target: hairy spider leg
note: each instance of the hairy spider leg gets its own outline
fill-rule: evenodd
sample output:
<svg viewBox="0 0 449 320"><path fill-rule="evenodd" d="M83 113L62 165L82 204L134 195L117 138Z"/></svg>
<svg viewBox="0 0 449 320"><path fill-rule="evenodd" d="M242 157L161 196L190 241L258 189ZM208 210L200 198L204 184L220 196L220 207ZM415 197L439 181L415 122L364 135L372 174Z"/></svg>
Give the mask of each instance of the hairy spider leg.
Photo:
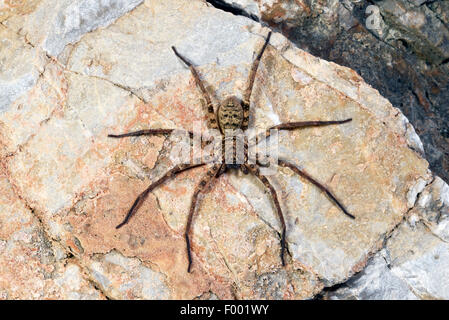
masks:
<svg viewBox="0 0 449 320"><path fill-rule="evenodd" d="M260 142L264 139L268 139L271 134L270 130L274 129L283 130L291 130L317 126L324 126L336 124L343 124L352 121L352 117L344 120L326 121L304 121L296 122L282 123L271 127L264 132L262 132L255 137L251 139L250 147L251 147Z"/></svg>
<svg viewBox="0 0 449 320"><path fill-rule="evenodd" d="M192 64L184 57L180 54L178 52L174 46L171 47L177 57L181 59L189 68L194 78L197 85L200 89L206 101L206 105L208 116L208 120L210 128L218 130L218 125L215 113L214 112L214 108L210 97L204 86L198 73Z"/></svg>
<svg viewBox="0 0 449 320"><path fill-rule="evenodd" d="M193 195L186 226L185 230L186 250L187 248L188 265L187 272L190 273L192 264L191 247L190 243L189 234L191 227L194 213L197 206L198 198L199 194L208 186L213 179L217 177L218 174L220 174L223 164L219 165L215 163L207 172L206 176L203 178L196 188Z"/></svg>
<svg viewBox="0 0 449 320"><path fill-rule="evenodd" d="M151 191L164 182L169 179L184 171L197 167L205 165L205 163L200 163L198 164L182 164L178 165L170 170L163 176L153 183L138 196L131 207L127 214L125 218L120 224L115 227L118 229L125 225L138 209Z"/></svg>
<svg viewBox="0 0 449 320"><path fill-rule="evenodd" d="M108 137L113 138L121 138L134 136L151 135L166 134L170 134L174 131L179 129L145 129L143 130L139 130L134 132L130 132L122 134L114 135L116 134L108 134ZM188 132L190 137L193 138L193 132L189 131L186 132Z"/></svg>
<svg viewBox="0 0 449 320"><path fill-rule="evenodd" d="M266 40L263 46L255 60L251 68L249 75L248 81L248 85L243 95L242 105L243 109L243 115L242 130L246 130L248 127L249 120L250 100L254 83L257 70L262 56L270 40L272 32L270 31L267 36Z"/></svg>
<svg viewBox="0 0 449 320"><path fill-rule="evenodd" d="M255 175L264 185L270 192L276 208L281 224L282 229L281 238L281 251L280 256L283 266L285 266L284 254L285 250L286 228L286 226L283 214L278 198L277 194L274 188L269 181L264 175L260 174L260 170L258 166L253 164L248 165L246 164L244 165L248 171Z"/></svg>
<svg viewBox="0 0 449 320"><path fill-rule="evenodd" d="M354 216L347 211L347 210L340 202L330 191L330 190L316 180L312 177L305 171L300 169L296 166L295 165L284 160L280 159L278 162L280 166L287 167L297 174L306 179L313 184L318 187L321 191L325 192L328 197L342 210L344 214L353 219L355 219L355 216Z"/></svg>

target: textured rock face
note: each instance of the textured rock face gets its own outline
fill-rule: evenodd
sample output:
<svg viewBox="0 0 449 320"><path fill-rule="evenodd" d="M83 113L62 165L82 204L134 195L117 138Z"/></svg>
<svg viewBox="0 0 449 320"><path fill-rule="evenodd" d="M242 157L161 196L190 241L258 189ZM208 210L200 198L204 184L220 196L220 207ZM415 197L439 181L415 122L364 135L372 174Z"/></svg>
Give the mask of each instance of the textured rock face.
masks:
<svg viewBox="0 0 449 320"><path fill-rule="evenodd" d="M173 44L197 66L215 103L229 95L241 96L255 52L260 48L269 30L250 20L218 10L201 1L139 1L111 2L99 25L93 14L64 34L60 18L51 19L39 30L32 26L42 23L43 12L52 11L55 17L68 16L66 5L43 1L32 12L7 18L1 27L9 49L0 51L5 62L16 52L17 63L2 66L0 79L7 90L2 103L0 122L1 160L4 183L13 200L3 199L0 228L10 219L20 220L20 213L7 209L12 200L23 208L45 236L49 252L61 252L46 264L58 271L47 281L49 285L77 282L60 290L57 297L139 299L195 298L294 299L314 297L325 287L343 282L363 269L369 258L382 247L386 237L396 228L389 241L401 231L403 217L417 211L440 238L445 236L444 219L434 217L437 196L428 186L433 179L422 156L422 145L413 128L403 115L351 70L317 58L297 48L278 33L274 34L260 65L253 94L250 125L260 130L282 122L306 120L337 120L351 117L353 121L343 125L284 132L280 134L280 154L300 166L329 187L357 218L351 221L313 186L286 169L280 169L269 178L278 192L287 223L287 266L283 268L280 261L279 222L269 196L255 177L232 173L221 177L204 196L194 219L193 236L193 271L189 275L183 233L193 191L206 171L201 167L182 174L153 191L127 226L115 229L138 194L175 164L170 161L170 152L176 141L163 137L143 137L118 140L107 138L107 134L150 128L177 128L191 130L194 122L206 120L200 94L189 71L169 49ZM8 268L1 273L6 298L25 297L40 289L8 289L14 273ZM2 248L15 239L11 232L1 235ZM1 248L0 258L10 261L15 253ZM44 290L36 298L45 298L48 292ZM437 297L438 287L428 291ZM28 279L41 276L33 272ZM32 229L24 235L32 237Z"/></svg>
<svg viewBox="0 0 449 320"><path fill-rule="evenodd" d="M387 241L384 249L376 254L369 262L366 268L341 287L327 293L326 297L332 299L449 299L449 292L448 271L447 266L449 262L448 228L449 206L449 186L438 177L424 189L417 200L417 205L410 212L405 223L400 226Z"/></svg>
<svg viewBox="0 0 449 320"><path fill-rule="evenodd" d="M448 1L417 1L405 0L391 1L343 0L222 0L209 2L225 3L240 10L243 15L250 16L282 32L285 36L299 47L319 57L351 68L361 75L365 81L376 89L396 107L400 109L412 123L423 142L430 168L449 183L449 133L447 124L449 120L449 20L448 16L449 5Z"/></svg>
<svg viewBox="0 0 449 320"><path fill-rule="evenodd" d="M59 54L64 48L68 44L78 41L82 35L97 28L106 26L122 15L140 4L144 0L106 0L98 1L84 0L78 1L62 0L44 0L28 15L16 15L8 19L7 23L11 28L19 30L22 34L26 34L28 40L35 45L39 45L43 49L50 55L55 56ZM47 10L51 7L51 11Z"/></svg>
<svg viewBox="0 0 449 320"><path fill-rule="evenodd" d="M22 200L18 198L5 175L0 174L0 186L2 191L0 195L0 299L101 299L105 297L90 283L75 259L68 257L66 251L56 242L50 241L41 223L26 206Z"/></svg>

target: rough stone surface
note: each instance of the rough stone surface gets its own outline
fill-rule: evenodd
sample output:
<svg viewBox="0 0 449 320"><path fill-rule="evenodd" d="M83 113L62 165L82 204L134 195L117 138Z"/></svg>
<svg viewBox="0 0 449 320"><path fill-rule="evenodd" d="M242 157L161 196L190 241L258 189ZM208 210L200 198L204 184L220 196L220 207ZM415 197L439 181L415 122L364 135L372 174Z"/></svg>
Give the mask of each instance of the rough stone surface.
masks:
<svg viewBox="0 0 449 320"><path fill-rule="evenodd" d="M144 1L131 11L116 8L107 14L107 23L97 30L94 21L86 21L54 43L52 36L60 33L60 25L50 18L46 25L40 17L48 10L62 16L65 8L44 0L30 13L12 16L3 22L2 31L18 47L21 69L9 64L1 70L1 79L12 85L31 74L34 80L5 96L0 121L1 162L6 181L45 234L53 251L57 248L77 266L57 272L61 282L78 277L83 282L96 284L89 298L140 299L192 299L196 298L285 299L312 298L325 288L344 282L363 269L369 258L382 248L393 230L402 230L404 216L418 210L431 226L438 193L428 191L427 185L434 179L421 155L422 144L406 118L353 70L320 59L299 49L280 34L275 32L260 65L252 99L250 125L260 130L281 122L307 120L354 119L343 125L284 132L280 135L281 155L302 167L332 190L357 218L351 221L313 186L286 169L280 169L269 178L278 192L287 223L287 267L282 267L280 259L279 222L269 196L254 177L231 173L220 178L203 197L195 217L193 231L193 271L189 275L183 234L193 191L206 171L202 167L183 173L152 192L128 225L118 230L114 227L121 221L138 194L175 164L169 158L176 141L162 137L143 137L118 140L107 138L107 134L149 128L174 128L191 129L194 122L206 119L201 96L189 71L169 49L173 44L197 66L215 102L229 95L241 97L254 56L269 30L249 19L218 10L202 1ZM440 295L430 279L421 286L435 297ZM68 288L79 293L79 299L89 292L81 286ZM433 224L434 233L444 238L444 229ZM12 299L36 292L24 289ZM40 21L44 26L37 31L33 26ZM11 216L6 208L2 213L7 219ZM397 257L405 255L398 246ZM4 259L13 259L7 250ZM429 201L422 200L427 191ZM10 241L6 234L1 241Z"/></svg>
<svg viewBox="0 0 449 320"><path fill-rule="evenodd" d="M34 10L41 0L16 1L9 1L8 0L0 2L0 22L5 20L12 16L17 15L29 14Z"/></svg>
<svg viewBox="0 0 449 320"><path fill-rule="evenodd" d="M0 50L0 112L3 112L10 108L11 103L15 101L22 95L32 88L36 83L45 63L44 55L34 48L28 45L17 35L11 32L0 24L0 35L1 39Z"/></svg>
<svg viewBox="0 0 449 320"><path fill-rule="evenodd" d="M373 300L417 300L418 298L403 279L395 275L391 270L387 259L389 258L384 248L373 257L369 261L365 269L349 280L341 287L334 291L329 291L324 298L336 300L351 300L355 299L366 300L372 299Z"/></svg>
<svg viewBox="0 0 449 320"><path fill-rule="evenodd" d="M325 297L333 299L449 299L448 269L449 259L448 229L449 203L449 186L438 177L423 190L417 201L417 205L410 212L406 222L401 225L386 242L385 248L377 253L369 262L365 269L336 290L330 290Z"/></svg>
<svg viewBox="0 0 449 320"><path fill-rule="evenodd" d="M69 258L63 248L58 244L49 239L41 223L26 206L22 200L17 197L5 174L0 173L0 187L2 191L0 195L0 299L103 299L104 297L86 278L76 260Z"/></svg>
<svg viewBox="0 0 449 320"><path fill-rule="evenodd" d="M64 0L42 0L38 6L29 15L16 15L7 20L5 23L10 28L19 32L35 45L38 45L50 55L57 56L64 48L68 44L78 41L82 35L99 27L105 27L122 15L140 4L144 0L103 0L99 1L85 0L76 1Z"/></svg>
<svg viewBox="0 0 449 320"><path fill-rule="evenodd" d="M354 69L365 81L376 89L396 107L402 111L415 128L423 143L430 169L449 183L449 89L449 1L418 1L400 0L396 1L338 0L222 0L220 2L226 3L252 15L257 19L282 33L299 47L319 57Z"/></svg>

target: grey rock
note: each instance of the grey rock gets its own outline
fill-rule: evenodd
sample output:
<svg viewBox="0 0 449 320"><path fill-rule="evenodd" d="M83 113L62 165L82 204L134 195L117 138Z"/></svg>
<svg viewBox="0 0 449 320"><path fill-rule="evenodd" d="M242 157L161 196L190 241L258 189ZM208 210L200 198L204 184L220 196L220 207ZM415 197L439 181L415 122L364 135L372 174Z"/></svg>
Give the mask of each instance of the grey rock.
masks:
<svg viewBox="0 0 449 320"><path fill-rule="evenodd" d="M330 289L324 297L331 299L449 299L449 293L449 243L448 212L449 204L449 186L438 177L420 193L416 206L411 210L408 220L403 222L395 231L386 243L384 248L375 255L368 263L365 269L356 275L337 289Z"/></svg>
<svg viewBox="0 0 449 320"><path fill-rule="evenodd" d="M402 279L394 274L390 268L386 250L384 249L372 257L364 270L359 273L348 281L340 288L327 294L326 298L334 300L350 300L354 299L361 300L392 300L403 299L412 300L418 298L410 289L406 282Z"/></svg>
<svg viewBox="0 0 449 320"><path fill-rule="evenodd" d="M412 7L407 0L401 0L399 1L379 1L375 4L379 6L383 19L390 29L390 33L386 35L385 40L390 43L394 41L406 41L413 51L430 63L437 65L449 57L449 31L427 6Z"/></svg>
<svg viewBox="0 0 449 320"><path fill-rule="evenodd" d="M401 224L387 242L386 246L357 277L352 286L362 292L351 296L405 298L446 297L447 284L419 270L431 270L446 275L442 268L447 262L446 250L445 203L446 191L435 182L431 185L426 161L421 157L422 143L406 118L351 70L312 56L296 47L278 33L274 33L256 79L251 124L260 129L276 123L297 119L354 118L350 125L334 126L321 130L305 130L281 137L281 150L337 192L358 219L349 220L318 190L288 170L280 169L270 179L277 190L286 213L289 268L282 268L279 257L279 221L269 197L254 177L223 176L215 190L206 195L196 218L194 234L194 272L187 275L183 228L198 174L187 174L171 181L151 194L129 226L118 231L114 227L137 195L166 168L173 165L164 155L164 138L111 140L106 137L111 132L153 127L189 128L194 120L204 119L200 97L189 71L169 49L173 44L196 65L215 101L229 94L241 95L254 54L269 31L253 21L217 10L200 1L166 1L147 1L128 14L123 14L138 2L127 2L128 6L112 8L113 2L106 2L106 11L90 2L76 2L74 12L68 2L43 1L35 11L23 16L13 16L5 21L9 34L19 33L26 50L36 49L39 57L46 54L57 55L56 59L43 58L45 68L30 66L41 73L32 89L23 89L20 98L11 90L8 114L2 117L2 144L14 151L2 159L8 176L23 199L36 211L51 237L74 255L77 262L104 293L113 298L198 298L206 292L221 298L311 298L324 287L342 283L363 269L367 261L405 214L412 214L407 224ZM357 1L312 2L311 13L291 10L300 2L289 1L280 5L286 16L273 16L274 21L293 28L295 20L315 22L305 28L313 41L325 40L320 48L331 54L334 49L330 43L342 36L332 24L339 23L349 33L357 29ZM17 128L27 127L28 114L39 115L25 136L11 137ZM67 255L59 252L52 255L40 255L39 261L51 264ZM82 277L72 269L62 272L61 281ZM85 22L77 19L76 9L83 11L88 18ZM10 79L21 79L30 71L14 74ZM18 105L27 99L27 114ZM55 13L43 24L45 12ZM371 279L372 286L365 285L364 275ZM42 97L56 95L53 102ZM0 241L0 250L8 245Z"/></svg>
<svg viewBox="0 0 449 320"><path fill-rule="evenodd" d="M449 25L449 2L447 1L432 1L427 5L429 9L430 9L436 14L437 18L441 20L446 26L448 29Z"/></svg>
<svg viewBox="0 0 449 320"><path fill-rule="evenodd" d="M26 16L26 20L20 16L13 17L6 22L27 35L34 44L40 44L45 51L50 55L55 56L59 55L66 45L78 41L85 34L100 27L104 27L109 25L118 18L143 2L143 0L82 0L78 1L62 0L44 0L31 15ZM53 8L50 14L48 8ZM45 24L41 23L45 20Z"/></svg>
<svg viewBox="0 0 449 320"><path fill-rule="evenodd" d="M61 245L49 238L39 220L29 208L15 194L12 186L3 172L0 172L0 185L2 191L0 195L0 293L1 299L103 299L103 295L86 279L82 269L73 259L68 259Z"/></svg>
<svg viewBox="0 0 449 320"><path fill-rule="evenodd" d="M229 4L238 3L238 7L257 14L257 10L251 9L249 5L257 4L259 13L257 18L282 33L298 46L317 56L354 69L406 116L420 137L428 160L433 171L449 183L449 129L447 125L449 121L449 2L415 0L387 1L347 0L338 2L334 0L318 1L255 1L222 0ZM369 23L374 17L379 24L379 28L371 28ZM375 11L366 11L370 5Z"/></svg>
<svg viewBox="0 0 449 320"><path fill-rule="evenodd" d="M24 39L17 35L11 34L4 26L0 25L0 35L1 39L0 44L0 113L4 112L9 109L11 103L30 90L36 83L40 73L43 69L45 61L42 55L38 50L24 43Z"/></svg>
<svg viewBox="0 0 449 320"><path fill-rule="evenodd" d="M16 79L12 82L6 81L0 81L0 112L6 111L10 104L23 94L25 93L34 86L37 80L38 76L38 72L36 71L29 73L23 75L23 77Z"/></svg>
<svg viewBox="0 0 449 320"><path fill-rule="evenodd" d="M168 299L170 296L170 291L164 282L165 277L161 274L152 270L144 265L137 259L128 258L115 251L102 255L97 255L90 263L88 267L91 271L94 278L101 286L108 296L117 299L125 299L131 296L143 299Z"/></svg>
<svg viewBox="0 0 449 320"><path fill-rule="evenodd" d="M433 183L421 193L418 201L413 211L422 218L424 224L429 228L431 232L444 241L449 242L449 186L443 180L436 176Z"/></svg>
<svg viewBox="0 0 449 320"><path fill-rule="evenodd" d="M220 4L234 8L238 10L241 10L245 14L250 17L255 17L259 20L261 16L261 12L259 8L259 4L256 1L252 0L213 0L211 1L207 1L209 2L213 5L217 6Z"/></svg>

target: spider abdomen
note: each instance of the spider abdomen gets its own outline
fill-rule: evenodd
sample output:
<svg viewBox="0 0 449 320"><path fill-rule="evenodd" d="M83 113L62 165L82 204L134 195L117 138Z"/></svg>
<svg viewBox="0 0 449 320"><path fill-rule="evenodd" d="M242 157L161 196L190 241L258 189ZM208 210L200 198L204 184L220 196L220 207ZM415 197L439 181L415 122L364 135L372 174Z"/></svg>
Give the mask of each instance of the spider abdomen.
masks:
<svg viewBox="0 0 449 320"><path fill-rule="evenodd" d="M243 120L243 109L240 100L233 96L226 99L224 101L219 107L217 113L218 123L223 134L225 130L235 130L241 128Z"/></svg>

